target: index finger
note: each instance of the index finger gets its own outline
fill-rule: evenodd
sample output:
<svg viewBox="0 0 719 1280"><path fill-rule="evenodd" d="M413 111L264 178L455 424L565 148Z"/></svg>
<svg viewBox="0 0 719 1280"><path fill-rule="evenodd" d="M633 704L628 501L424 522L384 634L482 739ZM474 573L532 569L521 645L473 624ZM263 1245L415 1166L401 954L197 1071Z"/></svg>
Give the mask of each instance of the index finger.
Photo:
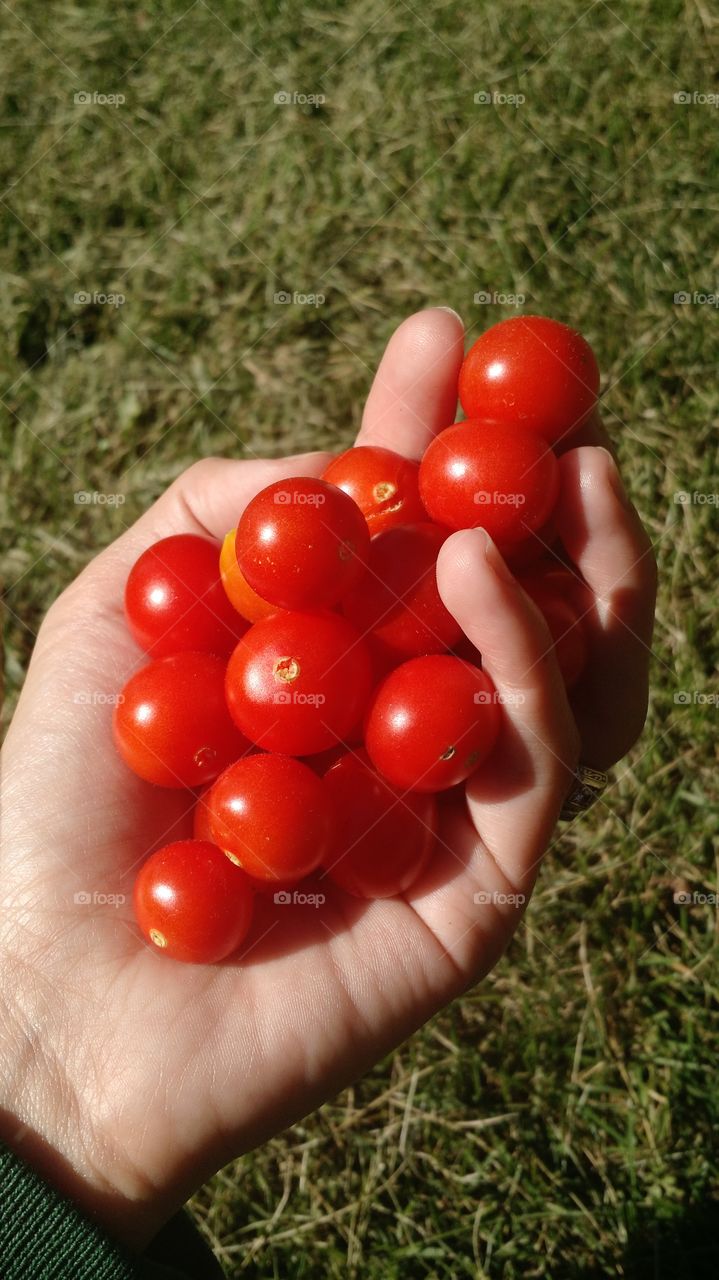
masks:
<svg viewBox="0 0 719 1280"><path fill-rule="evenodd" d="M390 339L375 376L365 407L356 445L375 445L391 449L411 459L419 459L437 432L454 421L456 415L458 374L463 359L464 329L460 317L451 309L439 307L415 313L401 324Z"/></svg>

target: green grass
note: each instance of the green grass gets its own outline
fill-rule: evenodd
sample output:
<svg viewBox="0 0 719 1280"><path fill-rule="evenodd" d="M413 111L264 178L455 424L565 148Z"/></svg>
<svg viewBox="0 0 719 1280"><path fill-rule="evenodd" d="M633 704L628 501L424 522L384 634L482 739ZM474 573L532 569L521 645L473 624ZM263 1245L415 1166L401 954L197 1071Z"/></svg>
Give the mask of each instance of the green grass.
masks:
<svg viewBox="0 0 719 1280"><path fill-rule="evenodd" d="M698 1277L718 1274L716 908L674 905L674 888L717 890L716 705L676 705L674 692L717 689L717 506L674 503L676 490L717 493L717 310L708 305L674 306L675 292L713 291L717 281L718 109L672 102L675 91L712 92L719 40L710 7L671 0L553 4L372 1L345 5L193 3L29 3L2 7L0 142L2 573L6 587L5 662L10 712L45 608L82 565L151 502L180 470L203 453L273 453L349 442L375 365L394 324L417 307L445 302L462 312L472 336L513 309L473 302L478 290L526 294L525 308L569 319L589 337L602 362L607 414L632 493L656 542L662 581L650 719L644 736L596 813L556 840L525 924L495 974L319 1114L225 1170L194 1198L193 1209L232 1277L491 1278ZM126 495L121 507L75 504L78 489ZM273 303L281 289L327 296L318 308ZM480 90L525 95L522 106L474 104ZM326 95L321 106L274 104L277 91ZM123 106L74 104L79 91L126 95ZM77 292L125 294L123 306L73 303Z"/></svg>

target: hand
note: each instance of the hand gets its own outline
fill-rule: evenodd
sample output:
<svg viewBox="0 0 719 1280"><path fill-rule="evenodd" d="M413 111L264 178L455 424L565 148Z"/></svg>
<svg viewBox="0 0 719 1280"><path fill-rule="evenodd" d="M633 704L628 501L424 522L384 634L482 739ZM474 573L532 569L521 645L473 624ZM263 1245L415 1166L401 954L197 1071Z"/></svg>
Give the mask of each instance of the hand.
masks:
<svg viewBox="0 0 719 1280"><path fill-rule="evenodd" d="M4 753L2 806L3 876L0 1092L2 1138L129 1246L139 1249L214 1169L286 1127L351 1081L490 969L504 950L519 920L580 752L587 763L606 765L630 746L643 722L653 594L653 560L638 520L616 493L612 459L591 445L567 452L562 461L561 525L565 543L590 590L591 670L577 693L576 719L559 675L546 626L481 530L454 534L443 547L438 572L443 598L479 650L505 704L505 728L492 763L444 806L438 851L429 870L404 898L363 904L322 883L328 899L321 909L280 906L260 898L252 933L240 957L213 968L173 964L143 944L131 920L130 897L134 872L147 851L190 833L191 795L151 788L129 772L114 752L108 705L76 702L77 694L117 692L141 659L123 623L122 600L126 574L140 552L158 538L183 531L221 538L256 491L282 476L322 472L327 455L315 454L274 462L206 460L191 467L137 523L93 561L52 606L41 630ZM432 309L407 319L388 345L368 400L359 438L419 457L434 432L453 420L464 334L454 313ZM81 893L126 895L121 908L74 900Z"/></svg>

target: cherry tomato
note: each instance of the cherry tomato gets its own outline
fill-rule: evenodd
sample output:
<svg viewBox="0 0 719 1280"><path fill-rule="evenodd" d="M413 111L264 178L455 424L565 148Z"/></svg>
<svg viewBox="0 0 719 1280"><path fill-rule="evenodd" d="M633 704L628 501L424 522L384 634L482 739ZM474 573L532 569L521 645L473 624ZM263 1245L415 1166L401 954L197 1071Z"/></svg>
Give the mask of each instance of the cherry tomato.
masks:
<svg viewBox="0 0 719 1280"><path fill-rule="evenodd" d="M371 535L375 535L400 525L424 520L425 516L418 489L418 464L389 449L376 446L357 446L348 450L332 461L323 474L323 479L345 491L356 503L364 515Z"/></svg>
<svg viewBox="0 0 719 1280"><path fill-rule="evenodd" d="M347 739L365 710L372 684L372 668L367 648L355 626L338 615L285 612L256 623L241 640L229 661L226 680L226 698L231 713L242 732L262 749L300 756L317 753Z"/></svg>
<svg viewBox="0 0 719 1280"><path fill-rule="evenodd" d="M492 682L486 674L470 664L452 655L432 655L412 659L392 671L375 693L368 714L366 726L366 748L376 769L397 787L424 792L440 791L463 781L479 766L492 750L500 728L500 712Z"/></svg>
<svg viewBox="0 0 719 1280"><path fill-rule="evenodd" d="M288 756L273 754L258 754L232 764L213 784L207 801L213 840L252 877L277 883L299 881L316 869L328 852L333 832L331 802L320 778L306 765Z"/></svg>
<svg viewBox="0 0 719 1280"><path fill-rule="evenodd" d="M535 533L530 534L527 538L507 549L505 553L508 565L516 572L530 569L551 554L551 548L555 547L558 542L556 508L546 523Z"/></svg>
<svg viewBox="0 0 719 1280"><path fill-rule="evenodd" d="M246 626L231 606L222 587L218 565L218 544L198 536L188 534L168 537L149 547L138 559L130 572L125 589L125 614L130 631L140 647L156 658L184 651L206 651L225 656L231 652Z"/></svg>
<svg viewBox="0 0 719 1280"><path fill-rule="evenodd" d="M434 846L437 823L437 801L434 795L415 792L405 795L377 773L363 750L358 753L346 753L330 767L324 779L336 816L336 832L330 855L323 863L333 881L347 891L361 898L383 898L401 894L414 882L426 865Z"/></svg>
<svg viewBox="0 0 719 1280"><path fill-rule="evenodd" d="M481 526L488 531L501 550L515 547L545 524L552 512L558 494L559 476L556 458L540 437L520 427L502 426L490 421L468 420L445 428L430 444L420 464L420 491L425 507L433 520L454 530Z"/></svg>
<svg viewBox="0 0 719 1280"><path fill-rule="evenodd" d="M365 571L369 548L369 535L366 523L359 508L346 493L323 480L303 476L276 482L263 490L249 503L238 523L236 539L237 561L247 582L263 599L288 610L313 609L333 605L355 586Z"/></svg>
<svg viewBox="0 0 719 1280"><path fill-rule="evenodd" d="M236 554L236 530L231 530L224 538L220 554L220 573L225 592L234 609L247 621L254 622L269 616L278 611L276 606L264 600L249 586L238 565Z"/></svg>
<svg viewBox="0 0 719 1280"><path fill-rule="evenodd" d="M249 931L253 910L253 892L247 877L239 867L233 865L213 843L197 840L183 840L167 845L149 857L140 870L135 883L133 901L136 918L144 935L156 948L172 958L192 963L217 963L237 950Z"/></svg>
<svg viewBox="0 0 719 1280"><path fill-rule="evenodd" d="M212 654L187 652L153 661L135 673L125 686L114 713L113 728L116 745L125 763L137 774L148 782L171 788L198 787L215 778L230 762L243 754L250 745L237 730L228 712L224 696L225 664Z"/></svg>
<svg viewBox="0 0 719 1280"><path fill-rule="evenodd" d="M581 590L581 586L570 572L559 569L553 569L545 573L539 572L524 575L519 578L520 583L543 614L552 638L559 667L567 688L571 688L577 681L585 669L588 656L588 647L586 631L582 619L582 611L577 604L577 587Z"/></svg>
<svg viewBox="0 0 719 1280"><path fill-rule="evenodd" d="M450 531L426 522L386 530L371 541L368 572L344 605L344 612L363 633L371 631L390 657L398 660L419 655L445 652L460 640L461 628L443 604L437 587L436 563L439 550Z"/></svg>
<svg viewBox="0 0 719 1280"><path fill-rule="evenodd" d="M595 407L599 386L599 371L592 348L579 333L552 318L537 316L518 316L501 321L479 337L466 356L459 375L459 396L467 418L488 417L509 426L521 425L553 444L582 424Z"/></svg>

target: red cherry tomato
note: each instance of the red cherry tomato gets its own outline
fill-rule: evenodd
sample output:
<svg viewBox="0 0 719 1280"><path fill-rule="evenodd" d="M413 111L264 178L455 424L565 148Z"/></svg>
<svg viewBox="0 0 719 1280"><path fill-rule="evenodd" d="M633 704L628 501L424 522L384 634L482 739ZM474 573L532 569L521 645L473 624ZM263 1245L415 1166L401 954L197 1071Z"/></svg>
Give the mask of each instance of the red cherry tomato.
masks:
<svg viewBox="0 0 719 1280"><path fill-rule="evenodd" d="M138 559L130 572L125 589L125 612L129 628L139 646L156 658L184 651L206 651L225 656L231 652L246 627L231 606L222 587L218 565L218 544L201 537L187 534L168 537L149 547Z"/></svg>
<svg viewBox="0 0 719 1280"><path fill-rule="evenodd" d="M276 482L263 490L250 502L238 523L236 541L237 561L247 582L265 600L287 610L313 609L333 605L354 587L364 573L369 550L369 535L366 523L357 505L343 491L320 479L298 477Z"/></svg>
<svg viewBox="0 0 719 1280"><path fill-rule="evenodd" d="M221 579L226 595L236 611L248 622L254 622L278 612L277 606L265 601L249 586L238 565L236 554L236 529L227 533L223 541L219 561Z"/></svg>
<svg viewBox="0 0 719 1280"><path fill-rule="evenodd" d="M508 564L515 572L529 570L549 555L558 542L558 536L555 510L548 520L536 533L530 534L526 539L507 549L505 553Z"/></svg>
<svg viewBox="0 0 719 1280"><path fill-rule="evenodd" d="M125 763L137 774L148 782L171 788L198 787L215 778L230 762L243 754L250 745L237 730L228 712L224 696L225 664L213 654L187 652L151 662L133 675L126 685L114 713L113 728L116 745Z"/></svg>
<svg viewBox="0 0 719 1280"><path fill-rule="evenodd" d="M329 850L333 831L331 802L321 780L306 764L284 755L258 754L232 764L213 784L207 801L213 840L253 878L275 882L292 882L302 879L317 868Z"/></svg>
<svg viewBox="0 0 719 1280"><path fill-rule="evenodd" d="M169 844L152 855L141 868L135 882L133 901L136 918L143 933L153 946L172 958L192 963L217 963L237 950L249 931L253 909L253 891L245 873L230 862L214 844L198 840L185 840Z"/></svg>
<svg viewBox="0 0 719 1280"><path fill-rule="evenodd" d="M521 425L553 444L582 424L595 407L599 388L599 371L592 348L579 333L554 319L538 316L518 316L501 321L479 337L466 356L459 375L459 396L467 418L488 417L509 426Z"/></svg>
<svg viewBox="0 0 719 1280"><path fill-rule="evenodd" d="M371 535L375 535L402 524L424 521L425 515L418 489L418 464L391 450L377 446L358 446L348 450L332 461L323 474L323 479L345 491L356 503L364 515Z"/></svg>
<svg viewBox="0 0 719 1280"><path fill-rule="evenodd" d="M486 758L494 745L500 727L500 712L493 685L487 675L467 662L450 655L431 655L410 660L392 671L376 692L369 710L366 725L366 747L375 768L397 787L424 792L440 791L464 781Z"/></svg>
<svg viewBox="0 0 719 1280"><path fill-rule="evenodd" d="M262 749L300 756L317 753L347 739L364 713L371 689L372 673L368 649L354 625L339 615L286 612L256 623L243 637L229 661L226 680L226 696L230 712L243 733Z"/></svg>
<svg viewBox="0 0 719 1280"><path fill-rule="evenodd" d="M440 432L427 449L420 466L420 491L425 507L433 520L454 530L480 526L488 531L501 550L515 547L545 524L552 512L558 494L559 476L556 457L539 436L519 427L505 427L489 421L469 420L451 426Z"/></svg>
<svg viewBox="0 0 719 1280"><path fill-rule="evenodd" d="M390 657L398 661L418 655L445 652L460 640L461 628L443 604L437 587L436 563L439 550L450 531L425 522L388 530L374 538L370 548L369 571L344 605L344 612L363 634L371 630Z"/></svg>
<svg viewBox="0 0 719 1280"><path fill-rule="evenodd" d="M364 751L359 753L345 753L326 773L324 783L330 795L336 817L336 833L330 856L323 862L332 880L348 892L363 898L383 898L401 894L414 882L426 865L434 846L437 823L437 803L435 795L415 793L405 795L377 773Z"/></svg>
<svg viewBox="0 0 719 1280"><path fill-rule="evenodd" d="M559 667L567 688L571 688L581 676L586 666L588 655L588 647L586 631L582 621L582 611L575 602L581 586L569 571L554 569L544 573L527 574L520 577L520 583L543 614L552 638Z"/></svg>

